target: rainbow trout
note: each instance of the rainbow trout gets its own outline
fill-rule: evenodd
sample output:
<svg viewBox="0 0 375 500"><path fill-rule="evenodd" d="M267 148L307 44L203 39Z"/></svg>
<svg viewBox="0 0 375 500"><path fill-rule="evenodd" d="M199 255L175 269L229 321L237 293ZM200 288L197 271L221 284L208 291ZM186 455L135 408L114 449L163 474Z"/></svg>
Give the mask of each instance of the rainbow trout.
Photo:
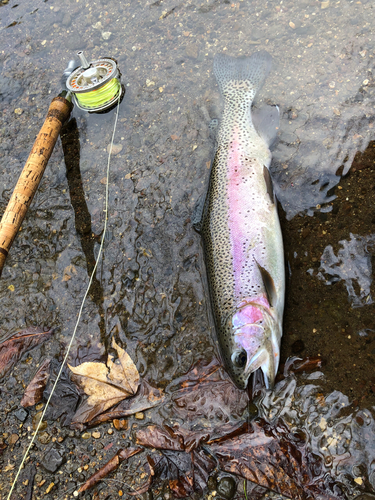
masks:
<svg viewBox="0 0 375 500"><path fill-rule="evenodd" d="M261 87L271 67L271 57L266 51L260 51L247 58L234 58L221 54L214 57L214 71L224 102L224 109L217 135L217 149L211 170L208 193L204 201L196 208L194 226L202 234L211 301L220 348L225 365L233 380L239 388L246 389L250 374L260 368L263 373L266 386L272 388L278 367L283 316L285 284L283 246L280 226L270 174L268 169L271 161L270 145L276 136L279 122L279 111L277 107L265 106L259 110L251 109L252 103L257 92Z"/></svg>

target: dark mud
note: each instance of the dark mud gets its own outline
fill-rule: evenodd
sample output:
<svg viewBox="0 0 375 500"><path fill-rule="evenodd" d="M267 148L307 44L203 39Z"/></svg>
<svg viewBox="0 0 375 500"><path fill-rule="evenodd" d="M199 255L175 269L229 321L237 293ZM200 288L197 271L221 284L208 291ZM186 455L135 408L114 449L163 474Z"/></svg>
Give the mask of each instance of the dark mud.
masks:
<svg viewBox="0 0 375 500"><path fill-rule="evenodd" d="M375 376L374 369L375 355L374 284L372 279L375 250L373 241L375 194L375 143L371 142L364 154L357 154L349 173L343 177L338 171L336 187L330 192L337 197L331 204L332 212L318 214L314 217L300 216L288 222L281 216L284 238L288 278L284 324L284 334L282 346L282 361L293 354L302 357L320 355L323 361L324 387L328 392L338 389L350 398L353 408L367 408L375 405ZM318 279L319 271L322 275L322 256L325 248L331 244L335 256L343 245L339 242L365 239L369 236L373 236L362 245L352 246L345 257L334 265L332 274ZM348 281L353 286L353 294L349 295L347 287ZM369 277L368 290L364 278Z"/></svg>

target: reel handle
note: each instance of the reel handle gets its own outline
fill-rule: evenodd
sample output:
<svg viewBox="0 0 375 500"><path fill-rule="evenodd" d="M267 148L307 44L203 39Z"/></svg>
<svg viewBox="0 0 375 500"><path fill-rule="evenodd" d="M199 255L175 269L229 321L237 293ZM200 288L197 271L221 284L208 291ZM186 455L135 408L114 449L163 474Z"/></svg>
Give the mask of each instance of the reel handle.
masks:
<svg viewBox="0 0 375 500"><path fill-rule="evenodd" d="M18 180L0 223L0 277L2 272L5 261L11 246L17 234L38 187L64 122L69 118L73 105L66 99L62 97L56 97L52 100L44 123L35 141L29 156Z"/></svg>

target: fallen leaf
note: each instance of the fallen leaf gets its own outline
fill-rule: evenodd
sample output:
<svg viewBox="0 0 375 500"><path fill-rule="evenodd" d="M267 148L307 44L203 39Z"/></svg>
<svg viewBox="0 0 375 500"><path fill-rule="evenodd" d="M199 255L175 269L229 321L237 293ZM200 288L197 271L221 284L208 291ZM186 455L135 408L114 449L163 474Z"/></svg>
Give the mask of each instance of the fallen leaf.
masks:
<svg viewBox="0 0 375 500"><path fill-rule="evenodd" d="M97 471L79 488L78 492L81 493L87 490L95 485L100 481L105 478L108 474L117 469L121 462L122 462L144 450L138 447L139 448L132 448L122 449L117 452L115 456L110 459L106 464Z"/></svg>
<svg viewBox="0 0 375 500"><path fill-rule="evenodd" d="M136 443L143 446L163 450L185 451L189 452L198 448L203 444L208 444L219 443L250 431L250 423L241 421L234 424L228 424L215 428L209 428L196 431L190 431L182 427L176 426L172 428L166 425L162 427L152 424L139 429L136 433Z"/></svg>
<svg viewBox="0 0 375 500"><path fill-rule="evenodd" d="M209 475L215 468L216 463L201 450L196 450L190 453L164 450L162 457L155 466L153 480L159 480L163 481L168 480L170 489L176 498L183 498L189 496L195 491L202 491L205 489Z"/></svg>
<svg viewBox="0 0 375 500"><path fill-rule="evenodd" d="M70 378L70 373L68 369L64 367L58 382L50 400L50 402L45 414L45 418L48 420L55 421L59 418L61 426L69 426L75 413L81 397L77 388ZM49 398L57 376L60 370L61 364L56 359L52 359L50 367L50 376L43 394L43 396L46 400Z"/></svg>
<svg viewBox="0 0 375 500"><path fill-rule="evenodd" d="M45 330L43 327L31 327L14 334L11 338L0 344L0 379L13 367L26 352L52 337L53 331L52 329Z"/></svg>
<svg viewBox="0 0 375 500"><path fill-rule="evenodd" d="M86 420L86 416L84 412L77 413L71 425L82 430L85 426L81 425L87 422L87 427L93 427L108 420L119 419L148 409L156 406L162 403L165 397L162 391L149 385L145 380L142 380L137 394L132 398L126 399L120 402L117 407L104 413L98 412L96 416L92 417L90 421Z"/></svg>
<svg viewBox="0 0 375 500"><path fill-rule="evenodd" d="M20 403L23 407L27 407L32 406L40 402L43 398L43 393L46 387L48 381L50 370L50 359L46 359L42 364L37 372L27 387Z"/></svg>
<svg viewBox="0 0 375 500"><path fill-rule="evenodd" d="M135 395L138 389L140 381L139 374L136 367L128 354L113 340L112 344L118 355L118 359L116 363L113 360L112 356L108 355L107 364L95 362L86 362L76 367L68 366L74 375L73 379L83 390L89 397L79 408L73 419L75 424L77 422L81 423L90 421L99 414L104 412L108 409L124 399Z"/></svg>
<svg viewBox="0 0 375 500"><path fill-rule="evenodd" d="M248 404L248 393L237 388L219 362L215 358L211 362L203 361L198 361L187 374L174 381L167 389L166 392L171 393L175 408L176 414L185 420L195 421L199 418L203 418L211 421L227 422L234 418L240 418Z"/></svg>
<svg viewBox="0 0 375 500"><path fill-rule="evenodd" d="M304 372L311 373L317 370L321 370L324 364L324 362L322 358L318 356L312 357L313 356L304 358L293 357L289 358L285 364L284 370L284 377L288 377L290 373L302 373Z"/></svg>
<svg viewBox="0 0 375 500"><path fill-rule="evenodd" d="M157 449L179 451L184 451L185 449L184 442L182 437L175 433L169 428L162 428L156 425L150 425L137 431L136 436L136 444Z"/></svg>
<svg viewBox="0 0 375 500"><path fill-rule="evenodd" d="M147 459L149 470L150 468L150 473L148 478L144 485L139 488L135 491L131 491L128 493L132 496L137 496L147 492L150 488L152 484L155 474L155 463L153 459L148 455L147 454Z"/></svg>
<svg viewBox="0 0 375 500"><path fill-rule="evenodd" d="M305 435L301 432L292 432L281 419L273 424L269 424L260 419L252 422L250 432L226 441L212 444L209 449L218 460L221 470L232 473L259 485L295 500L304 500L317 497L332 500L340 498L327 493L327 479L323 469L324 464L320 457L310 452L305 442Z"/></svg>

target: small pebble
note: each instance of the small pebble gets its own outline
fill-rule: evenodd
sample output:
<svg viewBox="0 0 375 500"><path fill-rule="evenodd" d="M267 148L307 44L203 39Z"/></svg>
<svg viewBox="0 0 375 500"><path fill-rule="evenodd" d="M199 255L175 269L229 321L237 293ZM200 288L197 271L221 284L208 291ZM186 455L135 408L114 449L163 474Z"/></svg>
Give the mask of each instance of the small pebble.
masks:
<svg viewBox="0 0 375 500"><path fill-rule="evenodd" d="M111 146L110 143L107 147L107 151L109 154L110 150L112 155L116 155L120 153L122 151L123 147L121 144L113 144L112 147L112 152L111 150Z"/></svg>
<svg viewBox="0 0 375 500"><path fill-rule="evenodd" d="M47 494L50 492L55 484L54 482L51 482L49 486L47 488L45 492Z"/></svg>
<svg viewBox="0 0 375 500"><path fill-rule="evenodd" d="M34 430L38 429L37 428L42 415L42 411L38 411L40 412L36 413L32 420L33 431ZM42 421L42 422L39 428L39 432L46 429L48 424L47 423L46 421Z"/></svg>
<svg viewBox="0 0 375 500"><path fill-rule="evenodd" d="M92 437L96 439L99 439L101 437L101 433L99 431L95 431L92 433Z"/></svg>
<svg viewBox="0 0 375 500"><path fill-rule="evenodd" d="M28 413L25 409L21 408L15 412L15 415L19 421L23 422L27 419Z"/></svg>
<svg viewBox="0 0 375 500"><path fill-rule="evenodd" d="M23 109L19 108L17 108L14 110L15 114L20 115L23 113Z"/></svg>
<svg viewBox="0 0 375 500"><path fill-rule="evenodd" d="M14 445L19 439L19 436L16 434L11 434L10 439L9 437L8 441L10 445Z"/></svg>
<svg viewBox="0 0 375 500"><path fill-rule="evenodd" d="M225 477L221 478L218 484L217 493L223 498L227 500L231 500L234 497L236 489L236 484L235 480L231 477Z"/></svg>
<svg viewBox="0 0 375 500"><path fill-rule="evenodd" d="M102 36L104 40L109 40L110 36L111 38L112 33L110 32L104 32L103 31Z"/></svg>
<svg viewBox="0 0 375 500"><path fill-rule="evenodd" d="M293 29L295 29L296 28L295 23L294 24L291 20L289 23L289 26Z"/></svg>
<svg viewBox="0 0 375 500"><path fill-rule="evenodd" d="M120 420L118 419L114 419L113 422L113 424L116 430L124 430L128 429L128 421L124 419Z"/></svg>
<svg viewBox="0 0 375 500"><path fill-rule="evenodd" d="M324 0L326 1L322 1L321 4L321 9L325 9L329 7L330 3L330 0Z"/></svg>
<svg viewBox="0 0 375 500"><path fill-rule="evenodd" d="M142 412L138 412L135 414L135 418L139 420L143 420L144 418L144 413Z"/></svg>
<svg viewBox="0 0 375 500"><path fill-rule="evenodd" d="M111 427L110 429L107 430L109 431L107 431L109 435L112 435L114 431L113 430Z"/></svg>
<svg viewBox="0 0 375 500"><path fill-rule="evenodd" d="M38 439L40 443L45 444L49 443L51 439L51 438L48 432L45 431L38 434Z"/></svg>
<svg viewBox="0 0 375 500"><path fill-rule="evenodd" d="M81 437L83 439L89 439L91 437L91 433L89 432L84 432Z"/></svg>

